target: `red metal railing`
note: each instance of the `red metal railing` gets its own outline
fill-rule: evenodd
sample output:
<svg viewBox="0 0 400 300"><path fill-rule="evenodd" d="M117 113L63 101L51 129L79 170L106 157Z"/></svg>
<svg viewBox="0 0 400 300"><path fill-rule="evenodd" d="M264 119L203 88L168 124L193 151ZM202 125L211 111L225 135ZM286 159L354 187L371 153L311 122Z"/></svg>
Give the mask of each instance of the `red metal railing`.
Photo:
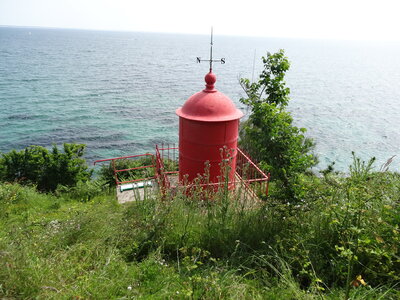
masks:
<svg viewBox="0 0 400 300"><path fill-rule="evenodd" d="M270 174L265 174L252 160L249 155L237 147L236 166L236 180L232 181L215 183L199 183L198 185L202 187L221 187L225 184L231 185L244 184L249 190L254 191L254 194L264 195L267 196L268 192L270 178ZM177 162L179 154L179 148L174 146L166 145L162 144L161 148L156 147L156 156L160 162L158 164L161 170L159 173L161 178L160 186L166 189L171 189L171 184L168 175L178 175L179 171L166 170L164 162L167 160ZM192 184L178 183L178 186L185 188L189 188Z"/></svg>
<svg viewBox="0 0 400 300"><path fill-rule="evenodd" d="M165 196L167 191L171 188L171 184L168 175L178 175L179 171L177 169L177 159L179 148L174 145L170 146L170 144L161 144L161 148L156 144L156 170L157 178L160 189L163 196ZM170 165L169 167L165 165L165 162ZM175 163L176 168L173 167Z"/></svg>
<svg viewBox="0 0 400 300"><path fill-rule="evenodd" d="M132 171L137 170L152 168L154 170L156 170L155 159L153 154L147 153L145 154L119 157L115 158L96 160L94 163L95 166L97 163L106 162L111 162L112 164L113 171L116 184L117 185L129 183L155 179L155 176L151 176L144 178L135 179L122 181L119 180L118 175L119 173ZM150 165L141 166L123 169L116 169L116 164L114 163L118 160L125 159L137 159L143 157L145 157L148 156L152 158L152 164Z"/></svg>
<svg viewBox="0 0 400 300"><path fill-rule="evenodd" d="M163 196L171 187L170 177L179 176L178 166L179 148L172 144L161 144L161 148L156 144L155 151L155 155L149 153L145 154L98 160L93 164L110 161L112 164L116 185L153 179L156 179ZM252 160L249 155L237 147L236 166L236 176L234 181L214 183L204 182L204 180L198 184L201 188L208 187L213 189L216 187L221 187L225 184L231 185L244 184L248 191L250 191L254 196L261 195L267 196L270 178L270 174L265 174ZM147 156L152 157L153 164L123 169L116 169L115 161L122 159L135 159ZM119 181L118 174L135 170L146 169L151 167L154 171L154 176L126 181ZM180 183L176 177L176 186L171 186L175 188L180 187L186 189L190 188L193 184L188 184Z"/></svg>
<svg viewBox="0 0 400 300"><path fill-rule="evenodd" d="M269 183L270 179L270 173L266 174L259 168L255 162L251 159L249 154L239 148L237 148L236 172L241 181L248 187L252 190L256 190L260 195L265 194L265 196L268 196Z"/></svg>
<svg viewBox="0 0 400 300"><path fill-rule="evenodd" d="M158 184L160 188L163 195L165 195L166 191L170 188L170 184L166 173L165 170L164 162L160 153L160 150L157 144L156 147L156 177L158 180Z"/></svg>

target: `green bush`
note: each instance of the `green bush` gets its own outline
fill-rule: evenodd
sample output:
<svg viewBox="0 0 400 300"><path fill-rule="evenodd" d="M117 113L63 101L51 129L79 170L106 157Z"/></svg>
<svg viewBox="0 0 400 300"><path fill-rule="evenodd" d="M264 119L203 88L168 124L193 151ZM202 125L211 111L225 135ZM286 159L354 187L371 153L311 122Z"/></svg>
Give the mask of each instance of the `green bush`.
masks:
<svg viewBox="0 0 400 300"><path fill-rule="evenodd" d="M251 83L249 79L241 79L240 84L248 96L239 100L250 108L251 112L248 119L241 124L240 137L240 145L259 161L262 168L272 173L272 180L283 187L279 193L287 200L294 198L302 198L298 176L313 166L317 164L317 157L311 152L315 145L312 139L305 137L306 129L294 126L291 114L285 110L288 104L290 90L286 86L284 79L285 73L289 70L290 64L282 49L278 52L273 54L268 53L267 57L263 57L264 69L260 75L258 81Z"/></svg>
<svg viewBox="0 0 400 300"><path fill-rule="evenodd" d="M119 170L134 168L144 166L148 166L155 165L155 156L146 155L135 159L119 159L114 161L107 164L102 165L99 171L98 170L99 179L103 181L111 187L115 187L116 185L115 177L114 173L114 169ZM151 168L146 168L126 171L118 173L118 181L126 181L138 179L151 177L155 175L154 168L150 167ZM178 165L176 161L169 159L164 159L164 165L165 171L178 171Z"/></svg>
<svg viewBox="0 0 400 300"><path fill-rule="evenodd" d="M154 165L154 157L149 155L148 155L134 159L119 159L110 162L101 166L100 170L98 171L99 179L103 181L111 187L115 187L116 183L114 169L119 170L134 168L143 166L147 166ZM143 169L139 169L121 172L118 173L118 181L127 181L137 179L150 177L154 176L154 168L145 168Z"/></svg>
<svg viewBox="0 0 400 300"><path fill-rule="evenodd" d="M38 190L47 192L55 190L59 184L66 186L74 186L80 181L86 181L90 179L92 172L88 170L85 160L82 157L86 146L82 144L70 144L64 143L62 153L55 144L50 151L42 146L28 146L25 150L19 151L14 150L1 156L0 161L0 180L4 182L17 182L21 184L33 184L37 186Z"/></svg>

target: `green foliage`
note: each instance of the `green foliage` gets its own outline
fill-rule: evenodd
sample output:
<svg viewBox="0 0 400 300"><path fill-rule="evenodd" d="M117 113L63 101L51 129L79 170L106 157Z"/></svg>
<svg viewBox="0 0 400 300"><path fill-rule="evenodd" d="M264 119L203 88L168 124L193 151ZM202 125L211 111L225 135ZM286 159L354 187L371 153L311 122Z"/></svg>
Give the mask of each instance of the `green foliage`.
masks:
<svg viewBox="0 0 400 300"><path fill-rule="evenodd" d="M116 184L114 172L114 169L119 170L134 168L144 166L149 166L154 165L154 160L153 156L146 156L135 159L119 159L111 162L107 164L102 165L98 172L100 180L104 181L108 185L115 188ZM138 169L118 173L118 181L125 181L149 177L154 176L154 168L146 168L142 169Z"/></svg>
<svg viewBox="0 0 400 300"><path fill-rule="evenodd" d="M286 87L284 79L285 73L289 70L290 64L283 50L273 54L268 53L267 57L263 57L264 69L260 75L258 82L251 83L248 79L241 79L240 84L248 96L239 100L251 109L249 119L243 122L240 132L240 145L259 161L263 169L271 172L273 180L277 180L283 185L286 196L293 197L299 194L297 188L299 175L317 163L317 157L310 151L315 147L312 139L305 137L306 129L294 126L291 114L284 109L288 106L290 89Z"/></svg>
<svg viewBox="0 0 400 300"><path fill-rule="evenodd" d="M58 186L55 192L56 196L62 197L65 195L75 200L79 200L80 201L85 202L89 201L95 197L100 195L115 191L110 189L109 185L100 179L96 180L80 181L74 186L69 186L58 185Z"/></svg>
<svg viewBox="0 0 400 300"><path fill-rule="evenodd" d="M102 165L99 171L98 170L99 179L109 186L115 188L116 184L114 172L114 168L117 170L121 170L135 168L145 166L155 166L155 160L154 156L147 155L133 159L119 159L114 161L107 164ZM154 171L154 167L148 167L150 168L145 168L120 172L118 174L118 181L126 181L145 178L151 177L155 175ZM176 161L164 158L164 167L165 171L175 171L178 169L178 165Z"/></svg>
<svg viewBox="0 0 400 300"><path fill-rule="evenodd" d="M305 199L295 204L272 199L256 204L240 186L228 193L224 190L215 193L214 201L205 201L178 191L175 196L161 201L159 195L140 201L118 205L114 197L106 194L93 195L88 202L82 195L88 195L86 185L79 184L72 189L63 191L61 197L37 193L33 187L26 187L16 184L0 184L0 298L105 298L110 299L125 298L263 299L398 299L400 295L400 202L400 174L372 171L373 164L365 163L355 157L352 176L346 177L328 171L322 178L305 175L300 176Z"/></svg>
<svg viewBox="0 0 400 300"><path fill-rule="evenodd" d="M366 180L370 174L372 170L372 167L376 159L377 158L373 157L366 163L356 156L354 152L352 152L353 162L353 164L349 167L350 173L350 175L353 180L360 181L362 182Z"/></svg>
<svg viewBox="0 0 400 300"><path fill-rule="evenodd" d="M43 147L37 146L28 146L25 150L19 151L14 150L1 156L0 161L0 181L11 182L15 181L24 184L35 184L40 191L54 191L59 184L66 186L74 186L80 181L86 181L90 179L91 174L85 161L82 157L86 146L82 144L70 144L64 143L62 153L55 144L51 151Z"/></svg>
<svg viewBox="0 0 400 300"><path fill-rule="evenodd" d="M357 158L353 152L354 162L350 168L353 176L345 177L329 174L322 179L315 179L305 184L308 196L304 205L299 205L294 218L297 234L285 236L282 242L281 253L285 252L286 257L293 259L292 268L297 269L299 278L303 282L311 284L315 277L325 284L345 287L345 299L349 298L351 289L362 285L360 279L365 279L367 285L378 286L382 284L398 284L400 279L398 275L400 270L399 231L399 219L396 215L400 210L396 195L400 190L399 182L400 178L399 174L393 173L372 173L373 159L366 163Z"/></svg>

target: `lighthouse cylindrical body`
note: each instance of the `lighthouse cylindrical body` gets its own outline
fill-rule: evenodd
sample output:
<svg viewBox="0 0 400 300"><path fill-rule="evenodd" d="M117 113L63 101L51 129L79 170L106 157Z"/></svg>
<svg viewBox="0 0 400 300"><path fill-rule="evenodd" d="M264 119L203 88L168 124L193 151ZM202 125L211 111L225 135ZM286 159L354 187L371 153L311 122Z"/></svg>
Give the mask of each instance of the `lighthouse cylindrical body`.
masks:
<svg viewBox="0 0 400 300"><path fill-rule="evenodd" d="M176 111L179 117L179 178L181 182L187 181L189 183L200 175L207 175L210 183L217 183L221 180L226 180L225 175L229 175L229 182L235 181L235 173L239 124L239 120L244 114L236 108L234 104L228 97L214 89L214 85L216 78L214 74L210 72L205 76L206 84L206 89L193 95L187 100L183 106ZM230 172L228 174L224 174L225 170Z"/></svg>
<svg viewBox="0 0 400 300"><path fill-rule="evenodd" d="M189 182L193 181L198 175L208 173L210 182L215 183L222 179L223 171L221 168L227 168L227 173L229 170L229 181L234 181L237 151L238 131L239 120L235 120L220 122L205 122L180 118L179 123L179 172L181 181L187 178Z"/></svg>

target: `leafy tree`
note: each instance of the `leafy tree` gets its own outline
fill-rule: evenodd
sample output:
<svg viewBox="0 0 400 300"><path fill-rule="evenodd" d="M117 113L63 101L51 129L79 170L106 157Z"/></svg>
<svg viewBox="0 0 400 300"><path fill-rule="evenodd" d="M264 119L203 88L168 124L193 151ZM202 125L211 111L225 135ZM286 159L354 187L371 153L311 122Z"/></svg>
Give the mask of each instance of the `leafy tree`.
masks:
<svg viewBox="0 0 400 300"><path fill-rule="evenodd" d="M272 179L280 183L286 192L286 196L294 197L298 195L296 190L299 180L299 175L317 163L317 158L311 152L315 145L313 140L304 136L306 129L294 126L291 114L285 110L289 102L290 90L284 81L285 73L289 70L290 64L283 50L273 54L267 53L267 57L262 57L264 68L259 77L258 81L252 83L247 79L241 79L240 83L248 98L241 98L240 101L248 106L251 111L249 119L242 123L240 134L240 145L261 163L262 168L271 172Z"/></svg>
<svg viewBox="0 0 400 300"><path fill-rule="evenodd" d="M70 144L64 143L62 153L55 144L51 151L41 146L30 146L21 151L12 150L11 152L2 155L0 159L0 181L17 181L22 184L35 184L40 191L54 191L59 184L66 186L74 186L80 181L86 181L90 179L92 172L88 170L85 160L82 157L86 146L82 144Z"/></svg>

